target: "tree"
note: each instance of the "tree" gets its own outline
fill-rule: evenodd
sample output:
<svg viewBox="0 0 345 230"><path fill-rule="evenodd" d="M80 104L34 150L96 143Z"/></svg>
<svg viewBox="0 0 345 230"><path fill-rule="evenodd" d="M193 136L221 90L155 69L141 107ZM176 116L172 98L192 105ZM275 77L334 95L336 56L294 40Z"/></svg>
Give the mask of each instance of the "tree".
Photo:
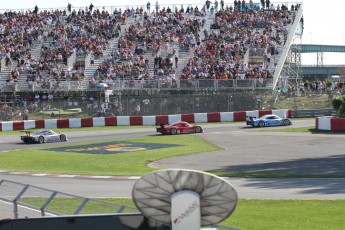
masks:
<svg viewBox="0 0 345 230"><path fill-rule="evenodd" d="M333 106L336 111L336 113L337 117L341 118L345 118L345 96L337 96L333 98L332 103Z"/></svg>
<svg viewBox="0 0 345 230"><path fill-rule="evenodd" d="M345 65L341 65L338 69L339 79L340 83L342 81L345 81Z"/></svg>

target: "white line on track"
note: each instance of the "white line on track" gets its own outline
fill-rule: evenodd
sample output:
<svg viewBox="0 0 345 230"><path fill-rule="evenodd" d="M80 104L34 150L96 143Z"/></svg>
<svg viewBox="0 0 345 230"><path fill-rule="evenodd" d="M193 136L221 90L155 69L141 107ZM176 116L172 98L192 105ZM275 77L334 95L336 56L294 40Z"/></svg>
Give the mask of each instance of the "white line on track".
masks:
<svg viewBox="0 0 345 230"><path fill-rule="evenodd" d="M78 177L78 175L58 175L58 177L64 177L69 178Z"/></svg>
<svg viewBox="0 0 345 230"><path fill-rule="evenodd" d="M19 175L24 173L22 172L9 172L9 174Z"/></svg>
<svg viewBox="0 0 345 230"><path fill-rule="evenodd" d="M109 179L113 177L111 176L92 176L89 178L98 179Z"/></svg>
<svg viewBox="0 0 345 230"><path fill-rule="evenodd" d="M38 174L30 174L33 176L47 176L49 174L40 173L36 173Z"/></svg>
<svg viewBox="0 0 345 230"><path fill-rule="evenodd" d="M132 176L128 178L131 179L135 179L136 180L142 178L139 176Z"/></svg>

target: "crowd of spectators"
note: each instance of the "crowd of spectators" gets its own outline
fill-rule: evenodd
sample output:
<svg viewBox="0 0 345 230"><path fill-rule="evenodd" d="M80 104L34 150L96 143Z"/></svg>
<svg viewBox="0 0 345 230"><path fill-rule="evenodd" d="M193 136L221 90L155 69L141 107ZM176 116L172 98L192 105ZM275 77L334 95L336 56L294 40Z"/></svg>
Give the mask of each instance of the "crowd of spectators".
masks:
<svg viewBox="0 0 345 230"><path fill-rule="evenodd" d="M94 74L89 83L90 87L97 87L97 84L101 83L105 83L109 86L113 86L116 81L125 79L130 80L146 79L148 76L147 68L148 64L148 60L142 55L134 55L131 49L122 48L113 50L110 54L105 57L103 63L99 64Z"/></svg>
<svg viewBox="0 0 345 230"><path fill-rule="evenodd" d="M127 10L127 16L134 16L140 19L129 25L125 32L125 36L120 36L118 40L118 46L109 57L105 57L103 63L99 65L94 77L90 80L90 85L94 87L99 83L102 82L112 85L115 80L124 79L130 80L129 84L135 80L148 80L147 85L151 81L158 81L164 85L172 85L176 78L175 74L175 70L178 59L176 51L180 47L174 45L180 43L182 49L188 50L196 44L197 40L200 40L200 32L205 21L198 17L189 17L184 15L183 10L172 12L170 8L154 11L145 11L141 8ZM154 57L154 63L150 63L145 54ZM154 65L153 73L150 73L148 69L149 65Z"/></svg>
<svg viewBox="0 0 345 230"><path fill-rule="evenodd" d="M124 61L112 55L113 62L118 63L110 65L108 60L104 61L96 72L91 84L93 86L107 79L110 84L117 79L158 81L170 87L175 84L176 80L209 79L259 79L258 83L264 84L266 79L272 79L277 62L276 56L279 52L279 48L285 45L288 33L287 26L294 21L295 7L290 10L284 5L275 6L266 1L263 7L252 4L248 5L242 2L231 6L221 7L222 10L215 9L206 4L201 10L192 7L176 9L173 13L170 8L150 11L150 6L147 6L147 12L140 8L128 10L129 15L140 15L141 20L137 20L129 26L124 37L119 37L117 54L122 49L126 49L129 54ZM194 52L194 56L183 69L181 76L176 76L176 70L178 58L175 51L186 52ZM140 60L144 53L152 54L154 63L147 63L150 61L145 59L145 67L138 71L129 71L128 59ZM215 19L210 31L208 27L203 30L206 20L205 16L210 11L215 13ZM260 64L247 62L244 57L247 51L250 56L260 55L262 60ZM127 69L126 74L119 77L118 73L111 74L113 67ZM148 72L148 64L154 65L153 75ZM98 77L100 72L104 75L108 73L111 77ZM136 70L140 68L137 63ZM99 71L100 67L104 71ZM174 58L176 63L174 66Z"/></svg>
<svg viewBox="0 0 345 230"><path fill-rule="evenodd" d="M34 11L18 12L6 12L0 16L1 55L10 54L6 62L10 67L12 60L16 62L15 68L11 72L7 82L12 85L24 74L29 87L39 84L44 87L54 88L59 86L59 81L72 80L79 82L83 79L84 75L76 64L72 70L66 69L67 59L74 51L80 55L91 55L93 65L95 58L103 58L104 62L98 66L89 83L91 87L95 87L99 83L114 84L120 79L158 81L170 86L175 84L176 79L188 80L195 79L249 79L256 78L261 80L272 78L272 72L269 67L277 54L280 47L285 44L288 32L287 25L293 23L296 7L290 10L284 5L276 6L266 1L262 7L240 1L225 7L223 2L219 8L215 1L214 6L210 7L210 0L201 8L188 6L185 10L183 6L173 9L156 7L152 12L149 5L145 11L142 6L122 11L117 9L111 14L105 10L95 9L92 4L84 9L75 10L69 5L67 10L39 11L37 5ZM176 76L176 71L178 59L178 52L194 52L194 56L183 69L181 76ZM246 62L244 58L249 49L252 56L261 51L264 58L262 65L256 65ZM119 36L117 49L105 57L101 55L115 36ZM31 54L31 50L35 41L43 43L40 55L36 57ZM205 28L206 15L215 13L214 21L210 28ZM120 32L129 17L135 18L134 23L130 24L122 37ZM149 65L153 65L153 74L149 70ZM147 54L152 55L152 59L147 58Z"/></svg>
<svg viewBox="0 0 345 230"><path fill-rule="evenodd" d="M259 83L264 83L266 79L273 78L273 72L269 71L270 63L278 53L278 48L284 45L286 41L288 32L286 28L288 24L292 24L294 17L294 11L290 11L284 6L260 8L259 6L249 6L237 3L236 7L228 6L223 10L216 12L214 24L211 25L211 32L204 30L204 40L195 47L195 54L184 69L181 79L220 79L224 80L231 79L259 79ZM249 56L257 54L259 50L262 51L261 55L262 59L261 63L255 63L245 62L245 54L249 51Z"/></svg>
<svg viewBox="0 0 345 230"><path fill-rule="evenodd" d="M45 85L48 81L56 82L57 87L60 81L69 80L81 80L83 77L83 72L75 64L73 70L67 68L67 60L73 52L84 55L91 54L97 58L103 55L103 52L109 44L110 39L114 38L121 22L126 15L115 12L111 15L105 10L92 10L93 8L65 11L66 10L43 11L39 11L37 5L34 11L18 12L6 12L0 15L0 36L1 42L0 50L2 57L6 58L6 67L12 71L7 79L8 85L14 85L18 80L19 76L25 75L28 86L39 84ZM42 44L40 54L32 55L32 49L34 45Z"/></svg>

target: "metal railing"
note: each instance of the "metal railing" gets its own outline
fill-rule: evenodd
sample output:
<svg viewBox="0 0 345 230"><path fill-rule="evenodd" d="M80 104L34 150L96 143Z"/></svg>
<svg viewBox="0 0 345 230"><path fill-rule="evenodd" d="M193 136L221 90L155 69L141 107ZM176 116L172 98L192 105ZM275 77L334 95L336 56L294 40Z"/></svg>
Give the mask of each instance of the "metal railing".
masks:
<svg viewBox="0 0 345 230"><path fill-rule="evenodd" d="M122 13L125 9L130 9L134 8L134 11L137 7L142 8L146 11L146 3L144 4L130 5L104 6L95 5L93 10L101 10L99 11L105 10L112 14L115 12L115 8L118 12L121 8ZM176 8L181 9L182 5L185 10L189 5L189 7L194 6L192 7L198 6L199 10L205 5L205 1L200 1L200 3L190 4L185 3L185 4L181 3L177 4L176 3L164 4L159 4L158 6L159 10L170 8L174 12ZM38 12L47 11L51 12L56 10L61 11L65 11L68 13L67 5L62 7L49 8L41 7L38 4L39 10ZM19 12L34 11L34 6L31 8L26 8L8 9L4 8L0 9L0 13L11 11ZM276 2L272 1L271 3L275 6L283 4L290 9L291 5L296 5L296 2L293 1L289 2ZM89 6L87 2L84 6L72 6L71 11L75 10L77 12L80 10L86 10ZM234 5L232 1L224 1L224 8L229 7ZM151 1L150 11L156 10L155 2ZM220 8L220 0L219 3L219 10ZM213 5L215 4L210 4Z"/></svg>
<svg viewBox="0 0 345 230"><path fill-rule="evenodd" d="M103 201L95 199L91 199L83 197L46 189L30 185L7 180L0 180L0 220L7 219L32 218L61 216L101 214L113 214L136 213L140 213L138 209L131 207ZM226 230L237 230L234 228L218 225L214 225L214 228Z"/></svg>
<svg viewBox="0 0 345 230"><path fill-rule="evenodd" d="M295 35L296 28L297 28L303 15L303 5L302 3L299 7L294 19L294 21L287 38L286 44L284 47L283 46L282 53L278 61L275 72L273 77L274 81L272 87L273 85L273 90L275 90L278 84L277 85L278 81L282 78L282 71L292 43L293 39L293 38Z"/></svg>
<svg viewBox="0 0 345 230"><path fill-rule="evenodd" d="M312 117L327 116L331 116L336 114L336 112L334 109L330 108L325 108L327 109L317 109L299 110L292 110L291 115L294 118L305 118Z"/></svg>
<svg viewBox="0 0 345 230"><path fill-rule="evenodd" d="M44 84L35 82L31 84L23 81L10 84L4 81L0 82L0 86L2 86L2 92L12 92L16 89L17 92L34 92L41 91L39 92L64 91L104 91L104 85L108 89L117 91L121 91L125 90L129 91L134 90L174 90L178 91L183 90L226 90L249 89L255 90L256 89L268 89L272 88L272 79L231 79L226 80L218 79L199 79L177 80L168 80L164 78L157 80L116 80L109 82L104 82L105 84L92 84L85 88L82 81L69 80L57 82L52 81L48 84Z"/></svg>
<svg viewBox="0 0 345 230"><path fill-rule="evenodd" d="M138 213L139 211L135 208L99 200L86 198L65 193L46 189L34 186L6 180L0 180L0 219L13 218L13 219L22 218L28 218L48 216L78 215L91 214L103 214L126 213Z"/></svg>

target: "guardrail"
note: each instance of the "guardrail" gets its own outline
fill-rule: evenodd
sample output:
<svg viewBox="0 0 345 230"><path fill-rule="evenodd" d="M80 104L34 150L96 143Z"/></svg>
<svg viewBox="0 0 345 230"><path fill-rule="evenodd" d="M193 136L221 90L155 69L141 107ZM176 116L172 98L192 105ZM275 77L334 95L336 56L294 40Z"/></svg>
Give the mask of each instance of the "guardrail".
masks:
<svg viewBox="0 0 345 230"><path fill-rule="evenodd" d="M81 215L86 215L90 216L100 214L131 214L140 213L138 209L131 207L104 201L77 196L61 192L7 180L0 180L0 221L4 219L17 219L30 218L49 217ZM215 225L214 227L218 229L229 230L239 230L228 226Z"/></svg>
<svg viewBox="0 0 345 230"><path fill-rule="evenodd" d="M0 180L0 219L13 218L13 219L22 218L27 218L49 216L76 215L87 214L100 214L123 213L131 213L140 212L135 208L116 204L99 200L86 198L65 193L46 189L34 186L6 180ZM95 207L94 209L90 209L89 207Z"/></svg>
<svg viewBox="0 0 345 230"><path fill-rule="evenodd" d="M305 118L312 117L327 116L331 116L336 114L336 112L334 109L330 108L326 109L322 109L308 110L291 110L291 117L294 118Z"/></svg>

